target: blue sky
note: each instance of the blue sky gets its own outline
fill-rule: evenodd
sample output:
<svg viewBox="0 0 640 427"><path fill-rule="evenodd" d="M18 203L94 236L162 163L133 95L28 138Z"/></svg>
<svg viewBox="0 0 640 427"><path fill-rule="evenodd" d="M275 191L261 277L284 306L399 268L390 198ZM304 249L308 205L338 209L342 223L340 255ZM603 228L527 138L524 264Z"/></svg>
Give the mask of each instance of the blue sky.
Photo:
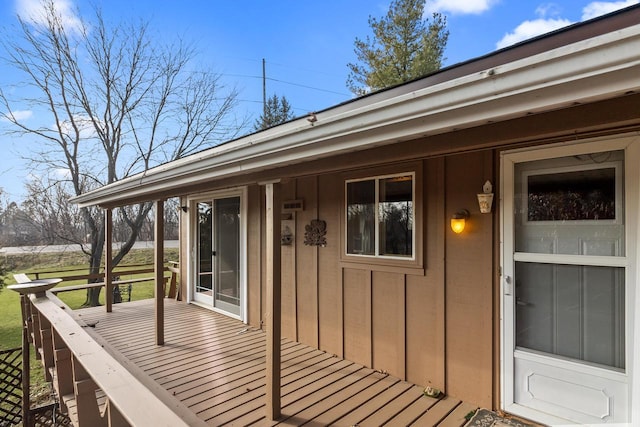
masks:
<svg viewBox="0 0 640 427"><path fill-rule="evenodd" d="M267 95L277 94L287 96L297 116L320 110L352 98L345 84L348 74L347 63L354 61L353 44L355 38L369 36L368 16L382 17L389 8L390 0L323 0L318 2L273 0L55 0L71 24L78 13L89 13L91 4L100 4L107 19L148 20L157 37L169 40L179 37L195 43L199 51L199 62L222 75L227 85L234 85L240 90L238 114L257 118L261 109L262 91L262 59L266 59ZM447 17L450 36L445 55L445 66L477 57L525 39L633 4L640 0L604 1L575 0L541 1L519 0L428 0L425 16L438 11ZM0 186L11 199L19 199L23 193L22 183L29 176L20 157L38 142L28 140L18 141L2 136L3 161L0 165ZM0 36L5 37L15 22L16 14L29 14L38 6L38 0L3 0L0 5ZM0 85L15 83L15 75L0 61ZM0 122L0 131L5 131L6 123Z"/></svg>

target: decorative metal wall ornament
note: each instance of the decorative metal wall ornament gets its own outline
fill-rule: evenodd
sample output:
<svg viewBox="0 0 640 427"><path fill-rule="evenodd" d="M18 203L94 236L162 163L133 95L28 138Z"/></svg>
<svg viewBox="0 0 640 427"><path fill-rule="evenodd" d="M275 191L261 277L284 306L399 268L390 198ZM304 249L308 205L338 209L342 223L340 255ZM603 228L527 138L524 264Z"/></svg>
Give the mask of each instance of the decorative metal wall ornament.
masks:
<svg viewBox="0 0 640 427"><path fill-rule="evenodd" d="M326 247L326 221L315 219L317 220L312 220L310 224L305 226L305 237L304 244L310 246L319 246Z"/></svg>

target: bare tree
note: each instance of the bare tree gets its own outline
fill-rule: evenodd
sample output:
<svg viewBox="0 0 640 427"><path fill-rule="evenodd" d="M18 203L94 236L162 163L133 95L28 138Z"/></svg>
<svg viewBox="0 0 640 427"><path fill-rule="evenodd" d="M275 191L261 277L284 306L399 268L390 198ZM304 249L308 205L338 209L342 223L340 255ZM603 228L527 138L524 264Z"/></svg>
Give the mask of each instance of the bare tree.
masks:
<svg viewBox="0 0 640 427"><path fill-rule="evenodd" d="M71 195L68 191L68 185L64 182L49 178L45 179L34 179L25 184L27 191L27 196L20 206L33 228L39 231L33 244L42 245L50 245L83 242L86 238L82 216L78 207L70 203Z"/></svg>
<svg viewBox="0 0 640 427"><path fill-rule="evenodd" d="M157 165L214 145L237 134L244 124L233 123L232 114L236 101L236 91L223 88L218 75L195 70L196 53L193 48L179 41L172 45L161 45L151 34L147 23L113 25L105 21L100 9L95 8L91 20L77 17L71 21L56 10L55 0L42 0L42 14L29 17L18 17L18 25L13 37L3 41L8 65L21 72L24 78L19 91L0 90L0 100L3 104L5 119L13 124L15 134L38 139L41 148L30 156L36 170L56 171L45 175L54 181L42 186L53 190L55 182L64 182L70 194L78 195ZM102 213L98 209L82 208L80 212L89 243L85 246L91 273L98 273L103 256L104 224ZM121 209L119 213L130 229L129 236L113 259L115 266L130 249L152 207L149 203L142 203L132 208ZM99 294L88 292L87 305L97 305ZM25 120L20 111L33 110L33 118Z"/></svg>

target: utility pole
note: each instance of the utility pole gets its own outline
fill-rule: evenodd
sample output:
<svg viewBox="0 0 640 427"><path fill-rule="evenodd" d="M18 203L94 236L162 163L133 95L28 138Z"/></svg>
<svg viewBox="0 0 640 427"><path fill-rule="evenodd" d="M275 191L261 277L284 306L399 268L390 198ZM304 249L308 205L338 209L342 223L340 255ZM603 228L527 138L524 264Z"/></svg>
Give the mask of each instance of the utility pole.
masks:
<svg viewBox="0 0 640 427"><path fill-rule="evenodd" d="M266 102L266 62L264 58L262 60L262 72L263 92L263 117L266 118L266 113L267 109Z"/></svg>

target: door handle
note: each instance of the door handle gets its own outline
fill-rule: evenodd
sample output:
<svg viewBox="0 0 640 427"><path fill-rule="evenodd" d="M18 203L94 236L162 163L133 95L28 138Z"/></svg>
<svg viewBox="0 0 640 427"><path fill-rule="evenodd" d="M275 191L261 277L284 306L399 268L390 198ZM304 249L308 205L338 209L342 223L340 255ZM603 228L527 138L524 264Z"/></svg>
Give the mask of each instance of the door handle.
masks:
<svg viewBox="0 0 640 427"><path fill-rule="evenodd" d="M218 255L217 254L217 252L216 251L212 251L211 255L214 256Z"/></svg>

